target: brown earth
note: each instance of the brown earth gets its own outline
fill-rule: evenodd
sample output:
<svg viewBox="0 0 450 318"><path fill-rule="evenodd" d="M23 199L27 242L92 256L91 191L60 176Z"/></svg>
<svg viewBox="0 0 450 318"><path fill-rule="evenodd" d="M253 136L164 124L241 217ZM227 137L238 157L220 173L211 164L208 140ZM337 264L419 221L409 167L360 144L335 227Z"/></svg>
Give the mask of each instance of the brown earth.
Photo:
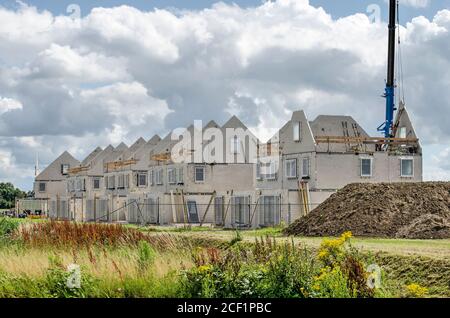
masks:
<svg viewBox="0 0 450 318"><path fill-rule="evenodd" d="M356 184L348 185L334 194L315 209L308 215L299 219L283 231L286 235L309 236L337 236L346 231L351 231L356 236L425 239L437 239L450 238L450 182L423 182L425 183Z"/></svg>

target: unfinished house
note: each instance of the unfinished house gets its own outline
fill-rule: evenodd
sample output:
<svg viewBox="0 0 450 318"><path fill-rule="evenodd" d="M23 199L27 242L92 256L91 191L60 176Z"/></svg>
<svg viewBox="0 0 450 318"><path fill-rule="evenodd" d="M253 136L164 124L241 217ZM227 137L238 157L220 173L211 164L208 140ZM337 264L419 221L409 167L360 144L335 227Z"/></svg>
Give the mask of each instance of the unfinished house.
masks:
<svg viewBox="0 0 450 318"><path fill-rule="evenodd" d="M133 199L133 194L141 193L148 185L148 166L150 159L150 151L160 140L160 136L154 136L147 143L143 138L139 138L134 144L113 161L105 163L105 178L108 178L108 189L106 189L106 193L111 199L112 204L110 208L110 216L111 220L134 223L135 215L128 215L128 209L129 201Z"/></svg>
<svg viewBox="0 0 450 318"><path fill-rule="evenodd" d="M307 213L339 189L350 183L383 182L415 182L422 181L422 155L421 148L405 107L402 105L398 113L393 138L370 137L351 116L319 116L312 122L308 121L303 111L294 112L290 121L283 126L275 137L260 149L260 159L256 167L256 190L259 195L258 201L261 205L258 222L253 226L270 226L284 222L289 223Z"/></svg>
<svg viewBox="0 0 450 318"><path fill-rule="evenodd" d="M69 153L65 151L42 171L35 179L34 186L35 198L39 200L48 200L48 213L53 215L57 210L62 212L60 213L66 217L69 217L68 202L66 198L66 179L71 167L77 166L81 163Z"/></svg>
<svg viewBox="0 0 450 318"><path fill-rule="evenodd" d="M69 200L69 206L74 219L78 221L91 221L95 220L93 213L95 209L92 205L90 199L94 197L100 197L104 196L103 160L111 155L115 148L109 144L105 149L97 148L84 159L81 164L70 169L68 177L66 181L67 185L67 196Z"/></svg>
<svg viewBox="0 0 450 318"><path fill-rule="evenodd" d="M168 134L152 151L150 166L148 174L149 178L148 192L146 194L146 205L157 206L157 210L151 210L158 224L180 223L184 224L207 223L213 223L220 225L232 222L234 210L230 209L228 217L225 213L226 201L239 201L241 197L248 198L254 194L254 171L251 156L246 150L249 144L253 144L256 150L257 139L252 135L248 135L248 128L234 115L230 120L221 127L212 120L204 127L189 126L178 139L172 140L172 133ZM229 141L225 140L227 128L230 132ZM200 139L195 139L194 134L199 134ZM196 147L195 142L200 142Z"/></svg>

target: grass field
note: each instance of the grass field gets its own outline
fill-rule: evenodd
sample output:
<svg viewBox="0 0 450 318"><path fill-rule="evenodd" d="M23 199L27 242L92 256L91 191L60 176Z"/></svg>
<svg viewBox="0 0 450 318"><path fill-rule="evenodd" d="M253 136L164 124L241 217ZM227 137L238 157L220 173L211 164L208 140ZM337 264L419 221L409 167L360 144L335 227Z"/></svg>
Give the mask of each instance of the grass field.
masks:
<svg viewBox="0 0 450 318"><path fill-rule="evenodd" d="M363 238L353 237L352 244L356 247L365 251L375 252L384 252L395 255L408 256L422 256L450 260L450 240L421 240L399 239L371 238ZM218 229L203 227L192 227L189 231L182 228L166 227L151 227L147 229L143 228L144 231L166 233L197 238L219 240L228 241L235 235L235 231ZM312 248L318 248L324 238L320 237L298 237L290 238L282 236L281 232L281 228L269 228L263 229L244 231L240 231L244 241L253 242L255 238L268 235L275 237L280 241L291 240L299 244L303 244Z"/></svg>
<svg viewBox="0 0 450 318"><path fill-rule="evenodd" d="M351 238L349 242L356 250L356 254L343 246L341 238L283 238L280 227L246 231L223 230L206 227L149 227L59 222L26 219L0 223L0 230L4 235L0 235L0 297L225 297L245 297L250 290L253 295L283 297L353 297L355 292L349 292L345 274L347 264L322 259L320 254L355 257L366 266L376 264L381 267L383 274L383 286L373 297L450 297L450 240L401 240L370 238ZM72 263L80 265L84 274L84 289L75 292L64 287L63 281L67 276L67 266ZM261 238L275 238L277 244L269 243L262 243ZM405 288L410 285L416 286L413 293L407 292ZM296 252L289 247L293 241L298 248ZM299 294L298 283L307 290ZM249 285L243 286L238 283L244 279ZM420 293L422 287L427 288L427 293ZM19 235L18 229L25 231Z"/></svg>

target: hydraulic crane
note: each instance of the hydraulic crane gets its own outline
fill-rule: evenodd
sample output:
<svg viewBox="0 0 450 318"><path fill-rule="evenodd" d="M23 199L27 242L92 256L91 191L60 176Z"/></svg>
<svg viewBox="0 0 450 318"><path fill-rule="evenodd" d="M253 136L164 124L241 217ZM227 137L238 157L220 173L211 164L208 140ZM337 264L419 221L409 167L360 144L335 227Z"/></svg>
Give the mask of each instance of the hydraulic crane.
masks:
<svg viewBox="0 0 450 318"><path fill-rule="evenodd" d="M384 123L379 126L377 130L385 133L384 134L385 138L389 138L393 137L393 126L395 107L395 80L394 76L395 72L395 49L396 27L396 20L397 14L398 0L389 0L389 25L388 54L388 65L386 85L384 97L386 98L386 118Z"/></svg>

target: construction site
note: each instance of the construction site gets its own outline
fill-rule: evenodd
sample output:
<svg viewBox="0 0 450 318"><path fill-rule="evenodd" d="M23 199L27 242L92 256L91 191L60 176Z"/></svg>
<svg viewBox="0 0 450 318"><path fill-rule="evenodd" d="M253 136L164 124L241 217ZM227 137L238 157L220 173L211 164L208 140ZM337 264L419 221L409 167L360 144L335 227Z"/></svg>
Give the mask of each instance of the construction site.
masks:
<svg viewBox="0 0 450 318"><path fill-rule="evenodd" d="M418 136L414 116L405 101L403 82L398 0L389 0L387 71L383 97L386 103L378 111L370 110L369 116L378 116L380 124L366 125L367 118L360 114L315 114L308 105L297 105L286 111L282 122L262 140L252 130L261 131L245 116L230 115L226 118L208 118L208 122L186 118L182 127L151 126L152 135L99 139L84 151L66 145L58 150L69 149L80 158L65 150L41 169L37 154L33 188L26 199L16 199L15 208L0 216L0 297L23 298L156 298L154 307L163 304L165 312L194 312L203 310L208 315L210 309L189 304L184 298L255 299L268 302L274 299L338 298L450 298L450 181L434 182L425 181L429 172L424 164L425 141ZM162 303L165 298L183 298L183 304L171 303ZM280 1L279 6L300 6L300 2ZM219 4L234 14L238 7ZM270 13L274 4L270 1L262 7ZM301 8L309 8L309 1L304 1ZM146 128L153 123L145 121L141 126ZM131 10L126 5L116 10ZM98 140L109 140L97 146Z"/></svg>
<svg viewBox="0 0 450 318"><path fill-rule="evenodd" d="M235 115L221 125L212 120L205 125L191 125L178 135L171 131L163 138L156 135L147 140L140 138L129 146L124 143L114 146L98 147L90 152L86 158L75 158L66 151L36 176L34 185L35 199L18 201L15 207L18 213L25 209L52 219L82 222L111 222L147 225L204 226L239 229L252 229L284 225L289 226L285 233L297 235L337 235L341 231L354 229L358 235L401 237L448 237L448 193L444 192L438 196L441 204L432 209L410 211L411 207L423 207L429 186L423 183L422 148L402 96L394 94L402 81L396 77L396 48L400 45L396 32L398 3L391 1L390 8L387 80L384 97L386 101L385 120L377 129L383 136L370 136L352 116L320 115L310 121L303 110L294 111L290 120L268 141L261 141ZM374 212L372 202L383 202L389 211L393 229L371 230L370 224L380 224L384 217L381 209ZM393 190L404 191L407 202L390 202L389 198L404 197L399 194L391 194ZM417 234L411 229L429 226L436 230L421 229ZM352 218L344 213L350 213L355 219L352 224ZM337 222L339 218L346 219L344 223ZM408 188L415 195L408 195ZM444 184L438 187L449 188Z"/></svg>

